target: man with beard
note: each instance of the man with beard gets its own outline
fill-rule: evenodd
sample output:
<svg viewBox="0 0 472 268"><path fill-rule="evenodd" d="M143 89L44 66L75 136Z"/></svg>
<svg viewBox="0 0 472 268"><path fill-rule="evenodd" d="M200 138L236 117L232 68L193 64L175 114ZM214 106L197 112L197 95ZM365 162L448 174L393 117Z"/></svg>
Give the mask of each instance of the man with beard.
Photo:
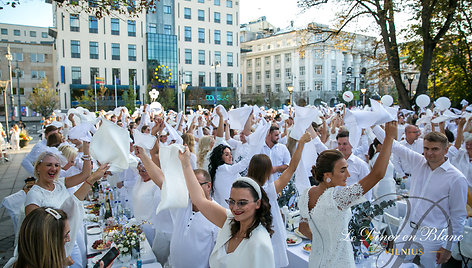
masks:
<svg viewBox="0 0 472 268"><path fill-rule="evenodd" d="M274 123L270 128L270 129L265 139L265 143L261 150L261 154L266 154L270 159L273 167L271 176L268 182L273 182L278 179L281 174L284 170L288 168L288 165L291 159L290 154L286 146L279 143L280 133L279 127Z"/></svg>

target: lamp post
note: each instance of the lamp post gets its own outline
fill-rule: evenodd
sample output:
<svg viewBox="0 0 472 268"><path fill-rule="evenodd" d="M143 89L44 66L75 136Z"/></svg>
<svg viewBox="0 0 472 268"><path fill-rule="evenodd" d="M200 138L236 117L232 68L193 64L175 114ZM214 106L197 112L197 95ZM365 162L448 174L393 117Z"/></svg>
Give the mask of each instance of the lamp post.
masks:
<svg viewBox="0 0 472 268"><path fill-rule="evenodd" d="M367 90L366 88L361 88L360 91L362 92L363 96L363 106L365 106L365 94Z"/></svg>
<svg viewBox="0 0 472 268"><path fill-rule="evenodd" d="M215 89L214 90L214 105L216 108L217 94L217 76L216 78L217 71L217 67L220 67L220 63L216 61L216 62L211 65L211 67L215 69L214 76L215 83L214 84Z"/></svg>
<svg viewBox="0 0 472 268"><path fill-rule="evenodd" d="M338 74L337 79L338 83L336 83L335 92L335 104L336 106L338 102L337 99L337 90L339 81L343 81L341 80L342 78L342 70L338 70Z"/></svg>
<svg viewBox="0 0 472 268"><path fill-rule="evenodd" d="M17 79L17 87L18 105L18 113L19 121L23 120L22 119L21 108L20 91L20 86L19 77L20 69L18 65L18 61L16 61L16 66L15 71Z"/></svg>
<svg viewBox="0 0 472 268"><path fill-rule="evenodd" d="M409 84L409 97L411 100L412 96L412 83L415 78L416 74L415 72L409 71L410 72L405 72L405 74L404 78L408 80Z"/></svg>
<svg viewBox="0 0 472 268"><path fill-rule="evenodd" d="M5 117L5 121L6 127L5 132L7 136L7 140L9 140L9 127L8 112L7 99L6 94L6 90L10 81L6 80L7 81L0 81L0 87L2 87L2 89L4 97L4 101Z"/></svg>
<svg viewBox="0 0 472 268"><path fill-rule="evenodd" d="M185 114L186 110L185 109L185 92L187 88L190 85L186 83L182 83L181 85L182 93L182 106L184 114Z"/></svg>
<svg viewBox="0 0 472 268"><path fill-rule="evenodd" d="M293 104L292 94L294 89L294 87L292 86L288 86L287 89L289 91L290 97L290 106L294 105Z"/></svg>
<svg viewBox="0 0 472 268"><path fill-rule="evenodd" d="M12 119L13 122L13 105L12 92L13 94L12 87L12 66L11 64L13 57L10 51L10 47L9 45L7 49L7 53L5 56L7 60L9 63L10 81L10 115ZM5 131L9 132L9 128ZM6 94L6 90L5 88L5 92Z"/></svg>

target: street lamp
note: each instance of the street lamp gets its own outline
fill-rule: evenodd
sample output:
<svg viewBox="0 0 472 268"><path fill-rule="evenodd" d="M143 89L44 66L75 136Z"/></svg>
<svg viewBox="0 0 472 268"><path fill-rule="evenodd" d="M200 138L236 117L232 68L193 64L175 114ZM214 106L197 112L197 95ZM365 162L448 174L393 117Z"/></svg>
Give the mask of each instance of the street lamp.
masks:
<svg viewBox="0 0 472 268"><path fill-rule="evenodd" d="M292 94L294 89L294 87L292 86L288 86L287 89L289 91L290 97L290 106L294 105L293 104Z"/></svg>
<svg viewBox="0 0 472 268"><path fill-rule="evenodd" d="M10 81L6 80L7 81L0 81L0 88L1 86L3 90L4 100L5 117L5 121L6 127L5 132L7 136L7 140L9 140L9 129L8 112L7 101L6 94L6 90Z"/></svg>
<svg viewBox="0 0 472 268"><path fill-rule="evenodd" d="M409 71L410 72L405 72L404 78L407 80L408 80L409 84L409 97L411 100L412 94L412 83L415 78L416 74L415 72Z"/></svg>
<svg viewBox="0 0 472 268"><path fill-rule="evenodd" d="M363 106L365 106L365 94L367 90L366 88L361 88L360 91L362 92L363 96Z"/></svg>
<svg viewBox="0 0 472 268"><path fill-rule="evenodd" d="M13 57L10 51L10 47L9 45L7 49L7 53L5 56L7 60L9 63L10 81L10 115L13 121L13 107L12 92L13 94L12 87L12 66L11 64ZM10 129L5 130L8 132L9 130ZM6 93L6 88L5 91Z"/></svg>
<svg viewBox="0 0 472 268"><path fill-rule="evenodd" d="M22 119L21 108L20 91L20 87L19 76L21 70L20 69L18 65L18 61L16 61L16 66L15 71L17 79L17 86L18 104L18 111L19 121L23 120Z"/></svg>
<svg viewBox="0 0 472 268"><path fill-rule="evenodd" d="M215 73L214 78L215 82L214 87L215 85L214 96L214 105L216 108L217 94L217 76L216 78L217 71L217 67L220 67L220 62L216 61L218 62L213 63L210 67L215 69Z"/></svg>
<svg viewBox="0 0 472 268"><path fill-rule="evenodd" d="M338 70L337 82L335 88L335 104L336 106L338 102L337 99L337 92L338 84L340 80L339 78L340 76L342 80L342 70Z"/></svg>
<svg viewBox="0 0 472 268"><path fill-rule="evenodd" d="M187 88L190 85L186 83L182 83L181 85L182 93L182 104L184 115L185 113L185 92Z"/></svg>

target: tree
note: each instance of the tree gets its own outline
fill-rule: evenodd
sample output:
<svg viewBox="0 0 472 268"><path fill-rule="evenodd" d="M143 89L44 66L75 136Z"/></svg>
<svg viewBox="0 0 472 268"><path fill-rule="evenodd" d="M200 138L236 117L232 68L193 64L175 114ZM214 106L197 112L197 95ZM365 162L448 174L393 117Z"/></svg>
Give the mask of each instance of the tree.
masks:
<svg viewBox="0 0 472 268"><path fill-rule="evenodd" d="M105 86L101 85L97 90L97 95L95 96L94 91L95 90L90 87L88 88L85 94L75 99L79 102L79 106L86 108L91 111L95 111L95 97L97 101L97 109L98 111L103 110L109 110L110 108L114 108L114 105L110 106L108 101L109 95L108 89Z"/></svg>
<svg viewBox="0 0 472 268"><path fill-rule="evenodd" d="M33 110L39 113L43 116L46 117L53 113L54 109L59 107L59 97L55 89L51 89L46 77L40 82L42 83L37 84L33 91L27 98L26 105Z"/></svg>
<svg viewBox="0 0 472 268"><path fill-rule="evenodd" d="M125 106L128 110L130 114L133 114L134 110L136 106L136 101L137 93L136 95L133 89L133 86L130 85L129 90L125 91L122 96L123 100L124 100Z"/></svg>
<svg viewBox="0 0 472 268"><path fill-rule="evenodd" d="M439 42L445 35L454 19L454 15L458 6L459 1L464 0L423 0L419 1L415 0L368 0L339 0L336 2L347 7L345 14L340 14L339 19L340 26L337 30L332 32L330 36L334 36L339 33L348 23L357 18L366 16L372 18L379 28L387 59L387 68L394 82L398 92L400 106L404 108L410 108L417 95L427 92L428 79L435 50ZM410 100L406 86L402 79L400 65L400 55L399 46L397 40L397 29L395 23L395 14L399 9L404 10L408 8L413 11L413 18L419 20L416 33L421 37L424 56L419 67L420 71L420 76L415 96ZM298 0L299 6L307 8L323 4L328 2L328 0Z"/></svg>

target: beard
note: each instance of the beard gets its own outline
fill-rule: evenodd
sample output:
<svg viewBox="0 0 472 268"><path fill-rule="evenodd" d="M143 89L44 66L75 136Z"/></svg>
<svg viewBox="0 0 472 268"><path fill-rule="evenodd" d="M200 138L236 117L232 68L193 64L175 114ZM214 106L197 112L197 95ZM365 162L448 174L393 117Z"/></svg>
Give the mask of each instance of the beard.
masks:
<svg viewBox="0 0 472 268"><path fill-rule="evenodd" d="M272 139L271 141L274 145L278 143L278 140L276 140Z"/></svg>

